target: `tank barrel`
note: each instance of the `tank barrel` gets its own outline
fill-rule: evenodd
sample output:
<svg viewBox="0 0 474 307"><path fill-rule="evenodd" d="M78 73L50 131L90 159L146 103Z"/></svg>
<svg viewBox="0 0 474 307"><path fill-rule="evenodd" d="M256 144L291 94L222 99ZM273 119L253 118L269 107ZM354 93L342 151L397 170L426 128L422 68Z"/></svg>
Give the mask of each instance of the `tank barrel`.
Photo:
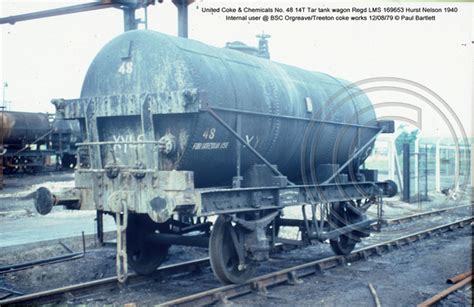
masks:
<svg viewBox="0 0 474 307"><path fill-rule="evenodd" d="M41 143L45 143L45 137L50 133L50 129L48 115L44 113L14 112L12 111L5 111L0 114L0 139L4 145L23 147L26 143L32 143L36 142Z"/></svg>

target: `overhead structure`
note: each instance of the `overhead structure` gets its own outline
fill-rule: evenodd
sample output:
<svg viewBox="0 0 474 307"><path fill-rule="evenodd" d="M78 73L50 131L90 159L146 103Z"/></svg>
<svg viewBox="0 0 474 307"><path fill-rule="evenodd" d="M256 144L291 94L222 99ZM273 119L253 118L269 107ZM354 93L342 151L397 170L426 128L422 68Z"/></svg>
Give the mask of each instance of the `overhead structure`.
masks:
<svg viewBox="0 0 474 307"><path fill-rule="evenodd" d="M172 0L173 4L177 7L178 11L178 36L186 38L188 37L188 7L192 2L193 4L194 0Z"/></svg>
<svg viewBox="0 0 474 307"><path fill-rule="evenodd" d="M147 28L147 6L156 4L156 0L103 0L93 2L69 6L30 13L23 14L0 18L0 24L14 24L18 22L44 18L71 14L97 10L111 8L117 8L123 10L124 22L124 31L137 30L140 23L145 24L145 28ZM188 38L188 6L195 1L193 0L172 0L173 4L178 8L178 36ZM143 9L145 10L145 15L144 20L138 19L136 17L136 10ZM164 0L158 0L161 4Z"/></svg>
<svg viewBox="0 0 474 307"><path fill-rule="evenodd" d="M124 15L124 31L128 31L138 29L138 26L141 22L146 24L146 20L143 21L135 17L136 10L144 8L146 10L149 5L154 5L156 1L154 0L102 0L93 2L69 6L41 11L31 13L23 14L0 18L0 24L14 24L18 22L38 19L71 14L97 10L111 8L117 8L122 10Z"/></svg>
<svg viewBox="0 0 474 307"><path fill-rule="evenodd" d="M119 4L115 3L117 1L98 1L94 2L52 9L30 13L23 14L0 18L0 24L14 24L18 22L39 19L44 18L64 15L83 12L96 10L114 7L119 7Z"/></svg>

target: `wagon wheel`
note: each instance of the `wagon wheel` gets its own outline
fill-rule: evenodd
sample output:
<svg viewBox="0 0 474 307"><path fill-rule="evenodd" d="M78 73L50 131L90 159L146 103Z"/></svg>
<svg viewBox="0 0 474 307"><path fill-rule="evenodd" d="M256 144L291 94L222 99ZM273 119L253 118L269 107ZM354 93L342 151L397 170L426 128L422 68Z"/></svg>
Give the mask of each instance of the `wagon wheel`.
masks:
<svg viewBox="0 0 474 307"><path fill-rule="evenodd" d="M64 169L74 169L76 165L76 157L73 155L68 154L64 154L61 158L61 164Z"/></svg>
<svg viewBox="0 0 474 307"><path fill-rule="evenodd" d="M158 224L154 223L146 214L130 214L128 217L128 222L126 231L127 241L127 247L128 263L139 275L148 275L154 272L165 259L168 253L169 245L158 244L148 241L147 237L154 234L157 228Z"/></svg>
<svg viewBox="0 0 474 307"><path fill-rule="evenodd" d="M333 230L344 226L362 221L362 217L355 214L350 211L345 207L341 201L332 205L331 209L330 220L330 226ZM330 245L333 252L339 255L347 255L351 253L357 243L356 236L357 238L357 231L353 231L349 233L330 240Z"/></svg>
<svg viewBox="0 0 474 307"><path fill-rule="evenodd" d="M32 175L36 173L40 170L40 167L38 166L31 166L27 165L23 167L24 172L30 175Z"/></svg>
<svg viewBox="0 0 474 307"><path fill-rule="evenodd" d="M23 171L28 174L31 175L35 174L41 170L42 168L42 166L38 165L30 165L34 163L35 162L31 159L30 158L26 159L25 163L23 166Z"/></svg>
<svg viewBox="0 0 474 307"><path fill-rule="evenodd" d="M23 166L23 170L26 174L33 175L34 173L34 169L31 167L29 167L25 166L24 168Z"/></svg>
<svg viewBox="0 0 474 307"><path fill-rule="evenodd" d="M12 174L17 173L20 168L21 167L17 166L18 162L18 159L14 157L10 159L4 159L3 166L4 164L4 174Z"/></svg>
<svg viewBox="0 0 474 307"><path fill-rule="evenodd" d="M222 282L227 284L234 283L240 283L244 282L252 276L256 265L247 261L245 267L239 266L239 259L236 248L233 241L231 231L235 231L237 235L240 230L229 221L226 221L224 216L220 215L214 223L210 238L209 249L211 266L215 276Z"/></svg>

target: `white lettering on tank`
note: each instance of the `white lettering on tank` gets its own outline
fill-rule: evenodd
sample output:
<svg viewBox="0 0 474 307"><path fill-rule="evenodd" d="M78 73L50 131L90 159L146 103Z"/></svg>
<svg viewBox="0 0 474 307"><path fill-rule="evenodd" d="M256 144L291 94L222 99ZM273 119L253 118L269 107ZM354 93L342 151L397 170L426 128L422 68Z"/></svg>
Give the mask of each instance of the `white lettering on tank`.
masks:
<svg viewBox="0 0 474 307"><path fill-rule="evenodd" d="M116 151L122 151L123 148L123 153L127 153L128 148L132 149L139 148L144 148L144 143L140 144L139 142L144 142L145 138L144 134L140 134L135 139L135 136L130 134L126 134L128 135L112 135L113 141L114 142L121 143L123 144L114 144L113 146L113 150Z"/></svg>
<svg viewBox="0 0 474 307"><path fill-rule="evenodd" d="M257 147L258 143L259 145L259 140L258 136L253 136L245 135L245 139L246 143L253 147ZM253 141L253 145L252 143Z"/></svg>
<svg viewBox="0 0 474 307"><path fill-rule="evenodd" d="M127 74L131 74L133 71L133 62L129 60L125 61L123 61L118 70L119 73L123 75Z"/></svg>
<svg viewBox="0 0 474 307"><path fill-rule="evenodd" d="M229 145L229 142L205 142L203 143L199 142L195 142L197 143L193 143L192 148L194 150L216 150L227 149Z"/></svg>

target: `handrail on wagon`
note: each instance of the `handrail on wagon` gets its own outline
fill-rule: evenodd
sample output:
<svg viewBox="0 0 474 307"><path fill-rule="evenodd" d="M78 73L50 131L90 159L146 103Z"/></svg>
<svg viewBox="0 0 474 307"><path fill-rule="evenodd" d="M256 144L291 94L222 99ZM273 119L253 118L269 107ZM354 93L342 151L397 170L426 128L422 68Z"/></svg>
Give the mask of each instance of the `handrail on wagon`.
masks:
<svg viewBox="0 0 474 307"><path fill-rule="evenodd" d="M152 144L159 144L159 141L118 141L120 142L112 141L103 141L101 142L88 142L76 143L76 146L93 146L112 145L120 145L129 144L133 145Z"/></svg>

